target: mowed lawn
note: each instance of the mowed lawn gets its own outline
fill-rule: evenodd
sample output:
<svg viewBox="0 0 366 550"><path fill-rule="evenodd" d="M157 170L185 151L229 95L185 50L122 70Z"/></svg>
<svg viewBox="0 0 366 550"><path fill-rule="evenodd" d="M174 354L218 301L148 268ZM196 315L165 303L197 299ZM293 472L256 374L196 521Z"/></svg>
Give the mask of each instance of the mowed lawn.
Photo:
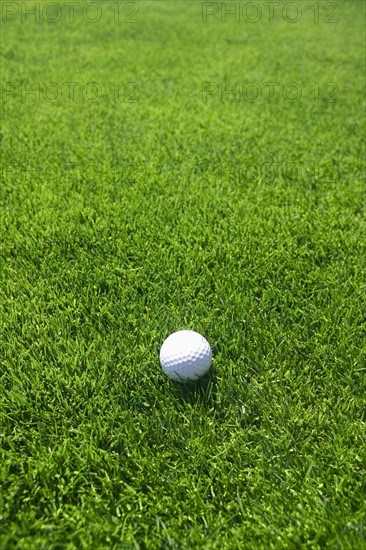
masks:
<svg viewBox="0 0 366 550"><path fill-rule="evenodd" d="M40 2L1 2L1 41L2 91L0 217L0 550L199 549L209 550L366 549L365 414L366 337L365 260L365 5L362 1L250 3L182 1L94 2ZM184 327L203 333L213 347L213 369L199 384L184 386L170 382L160 370L158 352L166 336Z"/></svg>

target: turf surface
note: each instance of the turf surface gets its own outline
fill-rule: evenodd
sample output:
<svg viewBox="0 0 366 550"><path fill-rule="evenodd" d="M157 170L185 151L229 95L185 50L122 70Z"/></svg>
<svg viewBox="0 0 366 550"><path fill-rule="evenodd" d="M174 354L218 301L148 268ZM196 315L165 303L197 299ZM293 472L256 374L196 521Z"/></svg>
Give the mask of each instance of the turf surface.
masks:
<svg viewBox="0 0 366 550"><path fill-rule="evenodd" d="M115 549L366 549L365 416L365 211L364 74L365 4L361 1L275 3L272 13L265 2L241 3L236 16L225 13L224 3L158 1L78 3L71 14L65 2L3 2L1 30L2 95L1 159L0 326L0 548L28 550ZM183 387L166 380L161 371L157 353L167 334L186 327L202 332L213 346L214 369L199 385Z"/></svg>

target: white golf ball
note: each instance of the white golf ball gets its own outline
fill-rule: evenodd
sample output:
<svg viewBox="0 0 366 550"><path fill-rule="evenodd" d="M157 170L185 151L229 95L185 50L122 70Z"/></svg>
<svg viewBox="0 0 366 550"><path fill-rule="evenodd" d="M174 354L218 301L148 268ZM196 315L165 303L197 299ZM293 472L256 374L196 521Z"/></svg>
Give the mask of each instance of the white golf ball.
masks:
<svg viewBox="0 0 366 550"><path fill-rule="evenodd" d="M166 375L173 380L184 382L195 381L205 374L210 368L212 361L212 352L209 344L205 338L197 332L190 330L182 330L172 333L164 342L160 351L160 360L161 366Z"/></svg>

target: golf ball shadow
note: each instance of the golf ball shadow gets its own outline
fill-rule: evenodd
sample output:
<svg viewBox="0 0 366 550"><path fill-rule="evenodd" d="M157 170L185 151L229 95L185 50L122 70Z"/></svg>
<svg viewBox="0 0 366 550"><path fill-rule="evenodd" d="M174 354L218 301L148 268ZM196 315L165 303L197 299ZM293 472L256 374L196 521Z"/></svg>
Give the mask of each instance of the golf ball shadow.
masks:
<svg viewBox="0 0 366 550"><path fill-rule="evenodd" d="M185 381L182 383L176 380L170 382L170 390L175 398L180 402L195 404L199 402L210 408L214 408L216 405L216 382L215 369L211 366L210 370L196 381Z"/></svg>

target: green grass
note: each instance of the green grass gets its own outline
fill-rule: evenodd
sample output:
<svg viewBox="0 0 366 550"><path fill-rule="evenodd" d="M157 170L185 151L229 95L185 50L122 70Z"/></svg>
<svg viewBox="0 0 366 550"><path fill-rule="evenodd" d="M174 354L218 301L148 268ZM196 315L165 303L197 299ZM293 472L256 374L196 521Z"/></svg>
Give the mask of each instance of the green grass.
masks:
<svg viewBox="0 0 366 550"><path fill-rule="evenodd" d="M120 22L113 21L112 2L100 2L102 16L96 24L85 21L78 5L73 23L65 15L56 23L13 15L2 21L1 44L2 79L0 293L0 548L25 550L118 549L366 549L365 351L366 347L364 129L364 2L336 2L338 23L324 23L325 3L319 2L321 20L315 24L312 2L297 2L303 13L298 23L287 23L279 13L271 23L265 15L257 23L220 21L220 12L203 23L201 1L139 1L136 23L126 23L127 7L121 3ZM163 377L157 354L168 333L187 327L203 333L213 347L214 370L196 386L179 386ZM256 102L213 94L203 101L202 87L206 81L216 90L256 83L264 95ZM80 91L94 81L103 96L91 103ZM286 100L281 92L292 81L303 94L297 101ZM50 102L52 81L61 92L61 98ZM273 98L268 97L266 82L277 82ZM75 98L70 100L66 82L74 82ZM328 101L333 90L337 102Z"/></svg>

